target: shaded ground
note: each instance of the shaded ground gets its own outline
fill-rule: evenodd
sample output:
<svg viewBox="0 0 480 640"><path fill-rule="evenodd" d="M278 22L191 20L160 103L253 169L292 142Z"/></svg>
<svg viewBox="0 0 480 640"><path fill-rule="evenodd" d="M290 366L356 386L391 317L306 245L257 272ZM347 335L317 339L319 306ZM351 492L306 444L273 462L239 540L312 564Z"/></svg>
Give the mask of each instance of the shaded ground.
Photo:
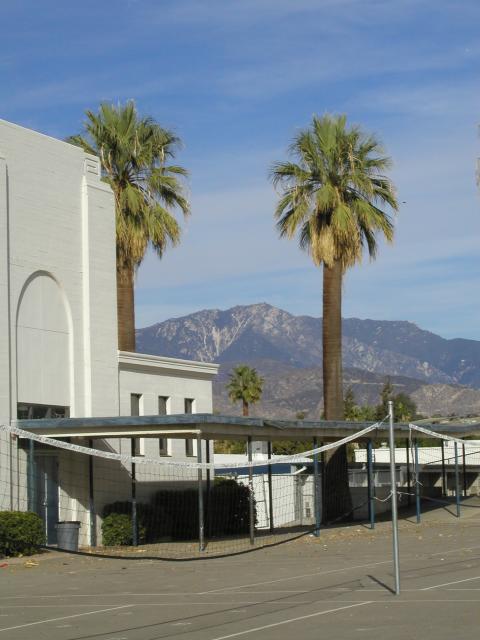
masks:
<svg viewBox="0 0 480 640"><path fill-rule="evenodd" d="M421 637L429 640L477 638L480 621L480 511L477 500L469 500L458 520L453 514L453 508L430 510L418 526L411 517L400 522L402 595L392 596L391 538L389 522L379 523L374 531L360 525L324 530L319 538L307 537L275 547L244 555L199 561L181 562L107 559L47 552L30 560L16 559L1 568L0 636L12 640L40 639L63 640L147 640L178 637L184 640L223 640L246 637L254 640L313 639L388 638L392 640Z"/></svg>

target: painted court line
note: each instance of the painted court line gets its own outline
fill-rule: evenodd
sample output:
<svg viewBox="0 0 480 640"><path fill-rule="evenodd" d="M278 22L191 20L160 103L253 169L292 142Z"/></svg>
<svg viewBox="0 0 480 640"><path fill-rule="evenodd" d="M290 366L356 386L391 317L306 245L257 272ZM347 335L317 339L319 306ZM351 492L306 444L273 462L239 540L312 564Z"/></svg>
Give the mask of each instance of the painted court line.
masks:
<svg viewBox="0 0 480 640"><path fill-rule="evenodd" d="M420 589L422 591L434 589L456 584L462 583L475 580L480 580L480 576L476 576L478 577L475 577L459 580L449 582L437 585L435 585L427 587Z"/></svg>
<svg viewBox="0 0 480 640"><path fill-rule="evenodd" d="M268 629L295 622L336 612L347 609L366 605L372 603L369 601L367 602L362 602L332 609L285 620L280 622L270 624L226 635L212 639L213 640L224 640Z"/></svg>
<svg viewBox="0 0 480 640"><path fill-rule="evenodd" d="M228 587L224 587L217 589L207 591L199 592L198 595L203 595L251 587L282 582L292 580L308 577L320 576L332 574L340 572L349 571L355 569L364 568L384 564L391 564L391 560L387 560L385 561L375 562L366 564L353 566L321 572L290 576L273 580L259 582L239 585Z"/></svg>
<svg viewBox="0 0 480 640"><path fill-rule="evenodd" d="M55 618L38 621L0 629L0 633L1 632L19 629L42 624L51 622L55 622L85 616L106 612L122 609L129 607L136 606L129 604L106 609L93 611Z"/></svg>

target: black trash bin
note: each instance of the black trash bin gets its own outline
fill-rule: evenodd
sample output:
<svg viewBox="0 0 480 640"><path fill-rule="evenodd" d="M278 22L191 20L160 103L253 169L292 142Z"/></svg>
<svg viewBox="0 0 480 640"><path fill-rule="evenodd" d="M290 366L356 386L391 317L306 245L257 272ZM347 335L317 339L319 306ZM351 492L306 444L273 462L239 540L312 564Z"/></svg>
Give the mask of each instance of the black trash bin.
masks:
<svg viewBox="0 0 480 640"><path fill-rule="evenodd" d="M56 524L57 534L57 544L59 549L77 552L79 547L79 537L80 521L61 521Z"/></svg>

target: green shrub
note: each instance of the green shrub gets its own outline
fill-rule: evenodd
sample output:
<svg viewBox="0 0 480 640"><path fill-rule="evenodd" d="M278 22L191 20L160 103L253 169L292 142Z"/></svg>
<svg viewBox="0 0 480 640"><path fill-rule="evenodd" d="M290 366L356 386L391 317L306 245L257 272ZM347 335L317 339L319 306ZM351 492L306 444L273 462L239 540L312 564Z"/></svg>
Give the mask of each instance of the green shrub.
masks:
<svg viewBox="0 0 480 640"><path fill-rule="evenodd" d="M119 502L121 501L105 505L103 510L102 533L102 541L104 546L108 546L131 545L133 542L132 513L132 503L127 501ZM147 514L151 509L150 505L137 504L137 530L138 542L142 544L147 542L146 529Z"/></svg>
<svg viewBox="0 0 480 640"><path fill-rule="evenodd" d="M37 514L30 512L4 511L0 513L0 556L13 556L30 555L36 552L46 542L43 521Z"/></svg>

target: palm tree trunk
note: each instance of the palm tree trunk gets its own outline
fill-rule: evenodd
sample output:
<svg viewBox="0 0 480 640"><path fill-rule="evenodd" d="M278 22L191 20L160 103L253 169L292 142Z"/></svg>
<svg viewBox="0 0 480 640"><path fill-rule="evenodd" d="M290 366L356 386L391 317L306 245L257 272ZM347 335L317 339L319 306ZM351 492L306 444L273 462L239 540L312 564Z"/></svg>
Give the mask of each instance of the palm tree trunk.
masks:
<svg viewBox="0 0 480 640"><path fill-rule="evenodd" d="M249 407L248 403L244 400L242 402L243 416L249 416Z"/></svg>
<svg viewBox="0 0 480 640"><path fill-rule="evenodd" d="M117 267L117 310L118 332L118 350L135 352L135 323L134 300L134 272L133 268L123 267Z"/></svg>
<svg viewBox="0 0 480 640"><path fill-rule="evenodd" d="M342 363L342 322L341 313L343 268L340 262L336 261L331 267L324 265L323 270L323 368L324 412L326 420L344 420L344 415ZM323 491L323 522L330 522L348 517L351 513L352 505L348 479L347 448L344 446L326 453L325 460Z"/></svg>

